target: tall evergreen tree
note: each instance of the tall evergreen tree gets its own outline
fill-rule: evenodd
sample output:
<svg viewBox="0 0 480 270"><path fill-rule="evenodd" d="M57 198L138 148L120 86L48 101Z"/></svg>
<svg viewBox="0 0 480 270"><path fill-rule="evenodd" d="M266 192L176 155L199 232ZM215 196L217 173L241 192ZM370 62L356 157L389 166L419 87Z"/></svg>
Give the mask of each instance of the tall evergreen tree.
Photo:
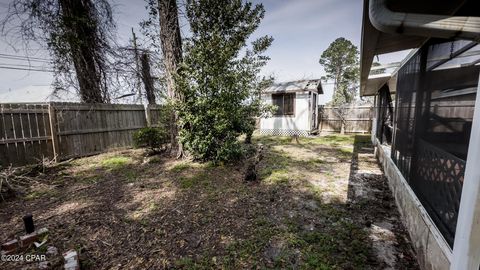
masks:
<svg viewBox="0 0 480 270"><path fill-rule="evenodd" d="M328 48L322 53L319 63L323 66L326 73L324 80L333 80L334 88L333 98L331 103L334 107L334 111L341 120L341 133L345 133L346 118L350 111L352 104L355 99L358 87L359 77L359 53L357 47L348 40L342 37L340 37L330 44Z"/></svg>
<svg viewBox="0 0 480 270"><path fill-rule="evenodd" d="M177 78L177 88L181 93L183 100L177 104L181 127L180 134L181 140L188 151L195 157L202 160L227 161L239 156L241 152L241 147L238 139L239 135L251 133L254 127L254 117L261 115L266 109L262 104L260 98L260 91L271 81L259 77L260 70L266 63L269 58L263 54L273 41L271 37L265 36L253 41L251 46L247 46L247 40L260 24L265 12L262 5L253 5L250 1L234 0L187 0L186 13L190 25L192 36L186 40L184 61Z"/></svg>
<svg viewBox="0 0 480 270"><path fill-rule="evenodd" d="M354 100L356 93L356 85L358 84L359 68L359 52L357 47L348 40L342 37L341 37L334 40L322 54L319 63L323 66L326 73L325 80L333 80L334 84L334 88L333 105L341 105L350 103Z"/></svg>

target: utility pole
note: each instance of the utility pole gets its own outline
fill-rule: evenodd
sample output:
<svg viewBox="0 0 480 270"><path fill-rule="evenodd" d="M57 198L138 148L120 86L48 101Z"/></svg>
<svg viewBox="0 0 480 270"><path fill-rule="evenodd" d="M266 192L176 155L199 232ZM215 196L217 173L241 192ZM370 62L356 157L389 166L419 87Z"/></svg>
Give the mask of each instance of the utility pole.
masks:
<svg viewBox="0 0 480 270"><path fill-rule="evenodd" d="M148 104L156 104L155 95L154 80L151 75L150 69L150 65L149 56L148 52L144 51L141 56L141 72L147 99Z"/></svg>
<svg viewBox="0 0 480 270"><path fill-rule="evenodd" d="M138 96L137 101L141 104L143 104L143 101L141 87L141 80L142 80L140 72L139 61L139 55L137 45L137 40L136 35L134 31L133 26L131 30L132 32L132 37L133 47L135 59L135 66L136 64L135 71L136 77L137 79L135 84L138 92Z"/></svg>

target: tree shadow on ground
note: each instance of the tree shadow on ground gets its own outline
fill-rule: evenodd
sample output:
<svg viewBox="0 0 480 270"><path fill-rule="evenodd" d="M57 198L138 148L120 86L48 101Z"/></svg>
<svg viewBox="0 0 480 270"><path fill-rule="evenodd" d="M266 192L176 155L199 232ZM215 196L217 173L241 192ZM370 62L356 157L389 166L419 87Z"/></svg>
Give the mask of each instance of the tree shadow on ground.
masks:
<svg viewBox="0 0 480 270"><path fill-rule="evenodd" d="M402 224L400 215L396 207L395 200L388 186L388 180L380 167L374 154L374 148L370 141L370 135L355 135L354 148L351 163L348 190L348 207L355 212L359 222L364 223L367 228L372 245L373 251L379 259L381 268L394 269L418 269L415 253L412 248L410 239L404 225Z"/></svg>

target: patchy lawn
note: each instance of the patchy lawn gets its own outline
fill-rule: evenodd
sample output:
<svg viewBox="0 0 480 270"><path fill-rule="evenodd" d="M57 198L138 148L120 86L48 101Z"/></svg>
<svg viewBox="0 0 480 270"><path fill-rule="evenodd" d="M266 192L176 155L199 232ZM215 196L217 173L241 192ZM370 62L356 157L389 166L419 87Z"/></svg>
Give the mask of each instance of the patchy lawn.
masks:
<svg viewBox="0 0 480 270"><path fill-rule="evenodd" d="M190 269L261 269L265 268L310 269L418 269L415 258L384 177L375 160L368 136L345 136L333 135L314 138L300 138L301 145L286 137L255 137L255 143L265 144L264 157L259 165L259 182L247 183L243 181L244 165L215 166L160 157L143 158L144 150L121 151L75 160L41 177L41 184L35 185L22 197L0 202L0 241L4 242L23 231L22 215L33 212L37 227L49 227L48 245L57 247L60 253L73 248L79 252L82 269L157 269L161 268ZM16 264L0 262L0 269L28 267L36 270L38 263ZM48 257L54 269L63 267L63 263L60 256ZM45 250L31 251L44 254Z"/></svg>

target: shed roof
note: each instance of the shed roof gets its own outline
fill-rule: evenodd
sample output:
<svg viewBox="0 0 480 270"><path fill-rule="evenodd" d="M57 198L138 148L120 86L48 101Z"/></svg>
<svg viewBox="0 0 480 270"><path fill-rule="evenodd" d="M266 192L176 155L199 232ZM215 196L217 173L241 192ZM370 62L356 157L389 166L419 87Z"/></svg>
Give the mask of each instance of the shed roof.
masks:
<svg viewBox="0 0 480 270"><path fill-rule="evenodd" d="M291 81L287 82L275 83L263 91L265 93L288 92L309 91L315 91L319 94L323 94L323 90L320 79L315 79L311 80L303 80Z"/></svg>

